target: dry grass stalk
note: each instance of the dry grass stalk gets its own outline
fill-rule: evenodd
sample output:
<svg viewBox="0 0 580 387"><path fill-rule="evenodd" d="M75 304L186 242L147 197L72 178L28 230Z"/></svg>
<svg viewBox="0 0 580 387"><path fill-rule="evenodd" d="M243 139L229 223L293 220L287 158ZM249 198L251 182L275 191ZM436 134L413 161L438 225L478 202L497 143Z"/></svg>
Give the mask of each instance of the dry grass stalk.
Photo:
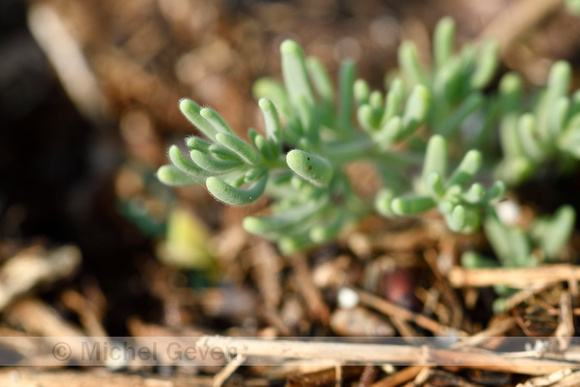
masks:
<svg viewBox="0 0 580 387"><path fill-rule="evenodd" d="M502 320L490 325L488 328L473 335L472 336L463 338L458 342L452 345L450 348L457 349L468 346L476 346L480 345L493 338L504 335L505 333L516 325L516 320L512 317L507 317Z"/></svg>
<svg viewBox="0 0 580 387"><path fill-rule="evenodd" d="M390 315L389 317L391 321L400 335L404 338L406 342L412 344L416 342L416 338L419 336L416 330L405 320L395 315Z"/></svg>
<svg viewBox="0 0 580 387"><path fill-rule="evenodd" d="M99 90L97 78L91 69L79 43L67 28L63 19L55 7L46 4L31 6L29 13L29 26L30 30L53 66L60 81L69 96L80 112L87 117L96 121L101 121L105 104L104 99Z"/></svg>
<svg viewBox="0 0 580 387"><path fill-rule="evenodd" d="M94 304L91 303L79 293L73 290L66 290L62 296L62 300L65 305L79 315L81 324L90 336L97 337L104 337L108 336L102 324L102 317Z"/></svg>
<svg viewBox="0 0 580 387"><path fill-rule="evenodd" d="M546 283L544 284L539 284L536 286L530 286L529 288L523 289L517 292L509 297L505 300L505 310L508 311L514 308L520 304L528 301L537 295L545 291L551 287L555 285L555 283Z"/></svg>
<svg viewBox="0 0 580 387"><path fill-rule="evenodd" d="M374 382L379 372L379 368L377 366L373 365L369 365L364 368L364 369L359 382L359 387L367 387L371 386Z"/></svg>
<svg viewBox="0 0 580 387"><path fill-rule="evenodd" d="M24 386L63 387L61 386L74 387L81 387L98 385L112 387L124 387L128 386L141 387L199 387L211 385L211 377L206 377L198 376L195 378L184 376L179 376L169 377L157 376L144 377L136 374L131 375L119 373L108 372L101 369L92 372L64 371L58 373L53 370L41 371L30 368L25 368L21 367L16 369L12 368L3 369L0 373L0 385L7 386L17 385Z"/></svg>
<svg viewBox="0 0 580 387"><path fill-rule="evenodd" d="M262 242L247 252L251 255L254 266L255 279L265 304L267 308L278 308L283 294L281 283L280 272L282 259L271 244L266 242Z"/></svg>
<svg viewBox="0 0 580 387"><path fill-rule="evenodd" d="M469 336L464 332L458 331L452 328L440 324L434 320L420 314L408 310L372 294L357 289L357 291L361 303L381 312L389 316L395 316L406 321L414 322L415 323L423 328L432 332L436 335L445 336L453 333L462 336Z"/></svg>
<svg viewBox="0 0 580 387"><path fill-rule="evenodd" d="M259 308L258 315L263 319L272 327L273 327L278 331L280 335L285 336L296 336L297 334L292 328L288 326L284 320L280 315L276 309L267 307Z"/></svg>
<svg viewBox="0 0 580 387"><path fill-rule="evenodd" d="M212 383L212 387L221 387L225 382L246 360L246 356L242 355L238 355L224 367L215 375Z"/></svg>
<svg viewBox="0 0 580 387"><path fill-rule="evenodd" d="M533 285L538 286L544 284L563 281L569 281L571 277L580 282L580 267L567 264L552 264L526 268L499 268L477 269L464 269L460 267L454 267L450 272L448 277L450 282L453 287L483 287L501 284L505 284L515 288L525 288Z"/></svg>
<svg viewBox="0 0 580 387"><path fill-rule="evenodd" d="M286 386L289 387L316 386L322 387L323 386L335 386L339 378L345 380L349 380L360 376L363 371L363 367L357 366L342 367L338 366L314 372L300 374L288 377Z"/></svg>
<svg viewBox="0 0 580 387"><path fill-rule="evenodd" d="M425 367L423 366L410 366L403 369L380 380L372 385L372 387L388 387L397 386L402 384L416 377Z"/></svg>
<svg viewBox="0 0 580 387"><path fill-rule="evenodd" d="M461 387L476 387L477 385L469 382L463 378L446 371L438 370L430 368L423 368L416 377L414 381L414 386L431 385L437 385L440 383L447 385ZM432 380L438 381L431 384L426 384L429 382L434 381Z"/></svg>
<svg viewBox="0 0 580 387"><path fill-rule="evenodd" d="M438 255L436 249L427 249L424 254L425 261L426 261L434 274L436 278L434 285L441 293L442 298L446 301L446 305L451 309L452 318L451 323L452 327L459 329L464 319L463 316L463 308L457 296L449 283L449 280L440 272L438 265Z"/></svg>
<svg viewBox="0 0 580 387"><path fill-rule="evenodd" d="M578 355L577 353L566 353L563 360L547 358L544 353L538 353L530 351L513 353L485 351L473 352L473 349L469 352L459 350L431 349L425 346L391 345L290 341L278 341L215 336L203 336L197 342L197 346L203 349L218 349L224 350L235 348L238 355L282 358L308 359L308 361L332 359L336 362L354 362L384 364L383 363L414 365L443 365L531 375L540 375L566 368L580 369L580 363L564 360Z"/></svg>
<svg viewBox="0 0 580 387"><path fill-rule="evenodd" d="M573 315L572 310L572 298L569 292L563 290L560 300L560 316L558 325L554 334L558 342L559 351L566 351L570 345L571 337L573 337L575 332Z"/></svg>
<svg viewBox="0 0 580 387"><path fill-rule="evenodd" d="M571 369L567 368L555 372L548 375L545 375L528 379L526 382L518 384L516 387L544 387L553 386L562 381L574 373ZM580 376L580 372L576 372L577 376ZM580 377L575 380L580 381Z"/></svg>
<svg viewBox="0 0 580 387"><path fill-rule="evenodd" d="M315 285L313 281L312 276L305 257L302 255L296 255L290 258L292 266L294 271L293 276L293 281L297 290L305 300L310 315L313 319L321 322L325 325L327 325L329 317L329 308L324 302L319 290Z"/></svg>
<svg viewBox="0 0 580 387"><path fill-rule="evenodd" d="M22 251L5 263L0 270L0 311L7 307L15 298L26 293L39 284L44 283L50 283L69 276L77 269L81 261L80 251L75 246L64 246L48 252L39 247L33 247Z"/></svg>
<svg viewBox="0 0 580 387"><path fill-rule="evenodd" d="M5 312L5 320L11 324L22 328L25 332L31 336L37 336L44 337L49 346L53 347L62 341L62 337L77 338L81 341L90 342L92 341L78 328L62 318L52 307L38 300L27 298L19 301L11 305ZM71 359L82 359L82 355L80 346L73 346L71 352ZM63 365L53 356L49 356L41 362L46 364L52 361L57 365ZM27 359L34 364L35 358Z"/></svg>

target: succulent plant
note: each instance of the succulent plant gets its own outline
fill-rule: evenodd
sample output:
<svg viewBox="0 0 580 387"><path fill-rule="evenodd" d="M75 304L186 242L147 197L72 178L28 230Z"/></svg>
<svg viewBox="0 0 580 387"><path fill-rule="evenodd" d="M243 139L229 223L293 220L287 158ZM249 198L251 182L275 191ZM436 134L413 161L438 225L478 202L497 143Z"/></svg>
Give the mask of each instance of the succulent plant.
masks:
<svg viewBox="0 0 580 387"><path fill-rule="evenodd" d="M580 157L580 93L569 97L570 67L560 62L553 67L547 87L529 114L523 111L522 80L512 72L503 77L497 95L485 90L495 76L498 61L496 43L489 40L478 46L467 44L458 53L454 53L455 23L446 17L436 27L433 42L433 67L423 66L413 42L403 42L399 49L400 75L392 79L386 92L371 89L368 83L357 78L353 61L346 60L340 66L336 89L323 65L315 58L306 58L300 46L290 39L281 44L283 82L270 78L258 79L253 90L263 115L264 131L248 130L249 142L238 136L214 109L200 107L188 98L178 104L184 116L205 136L186 138L187 152L174 145L169 150L170 164L159 168L158 179L169 185L204 184L216 200L235 206L251 204L264 195L271 199L269 216L248 216L242 224L249 233L262 235L276 242L283 253L288 254L334 239L346 227L374 211L388 217L416 215L432 209L439 210L452 232L472 233L483 223L493 245L500 246L496 234L494 206L503 198L506 188L502 180L512 184L523 181L546 159L564 152L571 157ZM380 187L373 200L359 195L354 187L357 183L346 171L346 165L362 160L371 163L380 178ZM494 127L498 128L504 158L494 167L493 161ZM548 257L553 256L561 243L547 241L542 244ZM500 179L492 183L491 177L493 169ZM493 157L484 164L483 155L489 153ZM509 231L517 242L519 233ZM504 251L498 247L500 261Z"/></svg>
<svg viewBox="0 0 580 387"><path fill-rule="evenodd" d="M574 159L580 159L580 91L576 91L573 95L569 96L571 80L571 67L567 62L559 61L552 66L546 87L539 94L531 107L525 107L524 100L523 83L520 76L514 73L505 74L500 83L500 100L503 107L500 122L500 137L504 158L496 168L496 175L510 184L519 184L534 175L540 167L550 161L557 161L563 167L568 165Z"/></svg>

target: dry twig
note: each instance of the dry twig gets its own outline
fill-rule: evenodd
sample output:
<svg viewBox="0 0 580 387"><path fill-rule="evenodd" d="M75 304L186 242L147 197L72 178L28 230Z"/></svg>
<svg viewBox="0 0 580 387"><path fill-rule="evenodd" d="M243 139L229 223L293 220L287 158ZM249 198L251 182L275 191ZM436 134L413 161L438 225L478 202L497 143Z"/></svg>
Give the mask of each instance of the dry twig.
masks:
<svg viewBox="0 0 580 387"><path fill-rule="evenodd" d="M426 261L436 277L435 286L441 293L442 298L444 298L452 312L452 319L451 324L454 328L459 329L464 319L463 316L463 309L459 300L453 289L451 287L447 278L440 271L437 263L438 261L438 255L436 249L429 249L425 251L424 257Z"/></svg>
<svg viewBox="0 0 580 387"><path fill-rule="evenodd" d="M22 251L5 263L0 270L0 311L7 307L15 298L27 292L40 283L50 283L69 276L76 270L81 261L80 251L75 246L64 246L49 252L45 252L42 248L34 247Z"/></svg>
<svg viewBox="0 0 580 387"><path fill-rule="evenodd" d="M288 377L286 386L289 387L316 386L321 387L326 386L330 387L335 385L337 381L337 372L336 368L328 368L315 372L301 374ZM347 380L358 377L363 371L363 367L356 366L354 367L341 367L342 379Z"/></svg>
<svg viewBox="0 0 580 387"><path fill-rule="evenodd" d="M571 277L580 282L580 267L567 264L553 264L527 268L499 268L477 269L464 269L460 267L454 267L449 274L449 280L452 286L457 287L483 287L501 284L507 284L511 287L520 288L528 287L533 285L538 286L542 284L564 281L569 281Z"/></svg>
<svg viewBox="0 0 580 387"><path fill-rule="evenodd" d="M248 356L270 357L274 359L287 358L306 359L310 362L317 360L340 362L353 362L381 364L387 363L394 364L419 365L442 365L490 370L533 375L540 375L560 369L567 368L580 369L580 363L568 360L578 356L575 352L563 354L563 358L556 359L546 358L545 353L527 352L495 352L482 350L478 352L469 351L438 349L432 349L425 346L391 345L315 342L293 341L280 341L214 336L203 336L197 342L197 346L204 350L219 349L225 353L229 350L235 348L236 353Z"/></svg>
<svg viewBox="0 0 580 387"><path fill-rule="evenodd" d="M322 296L312 280L312 276L305 257L302 255L296 255L291 258L291 263L294 270L294 276L293 278L297 288L305 300L310 314L312 318L321 322L326 325L327 325L329 317L329 308L324 302Z"/></svg>
<svg viewBox="0 0 580 387"><path fill-rule="evenodd" d="M444 336L455 333L461 336L467 336L467 333L442 325L435 321L423 315L410 311L369 293L360 290L356 290L359 296L360 302L390 316L395 316L401 319L415 323L423 328L432 332L436 335Z"/></svg>
<svg viewBox="0 0 580 387"><path fill-rule="evenodd" d="M63 337L70 338L76 338L80 341L90 342L91 341L84 333L64 319L51 307L35 299L23 299L9 306L11 307L5 311L5 320L13 325L21 327L28 334L32 336L41 336L52 347L60 343ZM82 354L80 346L73 346L71 350L71 359L82 359ZM55 357L48 357L43 363L54 361L55 365L63 365ZM35 359L30 358L29 361L34 362Z"/></svg>
<svg viewBox="0 0 580 387"><path fill-rule="evenodd" d="M214 377L212 384L213 387L221 387L230 376L243 364L247 357L243 355L238 355L224 367L223 367L221 371L217 373Z"/></svg>
<svg viewBox="0 0 580 387"><path fill-rule="evenodd" d="M388 376L373 384L372 387L388 387L397 386L402 384L416 377L425 367L423 366L410 366L403 369L393 374Z"/></svg>

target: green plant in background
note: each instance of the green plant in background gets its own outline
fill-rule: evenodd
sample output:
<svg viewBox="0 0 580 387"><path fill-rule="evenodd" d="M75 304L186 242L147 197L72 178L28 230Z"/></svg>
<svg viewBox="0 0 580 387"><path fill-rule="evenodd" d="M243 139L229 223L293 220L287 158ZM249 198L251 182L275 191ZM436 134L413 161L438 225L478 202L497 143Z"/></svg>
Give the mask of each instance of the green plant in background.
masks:
<svg viewBox="0 0 580 387"><path fill-rule="evenodd" d="M421 178L413 193L398 197L395 197L390 189L384 189L377 194L376 205L378 212L386 216L415 214L423 212L436 206L444 216L449 227L452 231L469 233L476 231L480 226L481 216L493 207L505 194L505 186L501 181L497 181L487 190L479 183L475 183L466 188L466 184L480 169L482 158L481 153L476 150L469 151L451 175L446 178L447 162L447 142L441 135L433 135L429 141L425 155Z"/></svg>
<svg viewBox="0 0 580 387"><path fill-rule="evenodd" d="M565 0L564 4L569 12L574 15L580 15L580 0Z"/></svg>
<svg viewBox="0 0 580 387"><path fill-rule="evenodd" d="M459 54L454 54L455 36L455 22L449 18L444 18L438 24L434 33L432 59L433 65L431 69L424 66L418 56L418 50L413 42L403 42L399 49L399 61L402 75L409 85L419 84L428 87L433 97L433 103L428 120L428 126L435 133L454 140L456 142L462 140L458 135L459 130L469 116L480 110L489 108L494 102L483 95L482 91L494 77L498 63L497 53L499 45L493 40L487 40L479 47L469 44L464 44ZM482 119L475 125L471 123L471 137L481 136L485 134L485 128L489 125L488 120ZM475 139L465 140L460 145L472 146L476 143Z"/></svg>
<svg viewBox="0 0 580 387"><path fill-rule="evenodd" d="M572 70L568 63L562 61L554 64L551 69L548 80L547 87L541 91L527 112L523 102L522 81L518 74L508 73L502 79L500 85L500 99L502 107L500 126L500 137L504 158L497 168L496 173L498 177L511 184L518 184L528 179L543 165L550 161L557 161L562 169L576 163L575 159L580 159L580 90L569 97Z"/></svg>
<svg viewBox="0 0 580 387"><path fill-rule="evenodd" d="M525 230L518 226L510 226L505 224L496 216L488 216L484 224L485 233L499 261L494 261L473 252L465 252L462 257L462 265L469 268L500 267L529 267L537 265L542 261L547 262L553 262L569 239L573 231L575 219L575 211L571 206L565 205L559 208L554 215L538 218Z"/></svg>
<svg viewBox="0 0 580 387"><path fill-rule="evenodd" d="M518 226L509 226L505 224L495 215L487 217L483 225L485 233L498 260L494 260L471 251L464 253L461 258L461 264L467 268L520 267L528 267L535 266L542 262L547 263L554 262L573 232L575 221L575 211L571 206L563 205L551 216L539 217L525 230ZM495 313L504 313L505 298L498 298L494 304ZM503 285L494 287L498 295L507 296L514 291L508 287Z"/></svg>
<svg viewBox="0 0 580 387"><path fill-rule="evenodd" d="M466 45L458 54L454 54L455 24L446 17L436 27L433 45L433 69L424 67L412 42L404 42L399 49L400 77L393 78L386 94L371 90L367 82L356 78L356 68L350 60L340 66L337 92L327 72L316 58L306 58L298 43L288 40L281 44L283 83L271 78L260 79L253 88L264 118L265 134L249 129L247 142L235 133L216 112L187 99L180 101L180 110L206 137L191 137L186 140L188 158L177 145L169 149L171 163L158 170L159 180L170 185L204 184L215 198L229 205L249 205L264 194L271 199L271 215L262 217L248 216L242 224L247 231L276 241L282 253L288 254L334 239L344 228L374 211L389 217L416 215L435 208L440 212L452 231L469 233L477 230L482 222L502 264L511 265L498 242L497 230L503 226L496 218L494 207L506 191L502 180L490 184L468 183L479 176L489 182L493 173L511 183L521 182L541 162L563 148L574 155L578 119L579 96L567 97L570 82L569 67L563 64L555 65L547 88L531 113L523 113L522 81L512 73L503 77L498 95L483 92L494 77L498 61L496 43L489 41L480 46ZM361 160L371 162L381 179L381 187L372 201L358 196L344 168L347 164ZM525 252L531 249L528 240L540 244L548 257L553 256L562 242L541 241L531 236L521 243L522 230L506 233ZM484 163L482 154L494 156L495 126L498 130L505 159L497 166L493 158ZM547 230L569 224L567 218L541 222Z"/></svg>

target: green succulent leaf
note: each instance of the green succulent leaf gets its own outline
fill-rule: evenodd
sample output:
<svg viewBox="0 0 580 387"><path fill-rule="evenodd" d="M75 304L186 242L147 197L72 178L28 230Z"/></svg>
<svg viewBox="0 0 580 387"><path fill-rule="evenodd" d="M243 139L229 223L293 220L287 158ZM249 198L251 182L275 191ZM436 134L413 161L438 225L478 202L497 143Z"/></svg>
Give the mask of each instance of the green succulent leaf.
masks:
<svg viewBox="0 0 580 387"><path fill-rule="evenodd" d="M531 254L531 246L529 241L524 232L519 227L508 227L501 223L497 216L492 215L487 217L484 223L484 229L490 243L503 266L508 267L524 267L536 265L536 263Z"/></svg>
<svg viewBox="0 0 580 387"><path fill-rule="evenodd" d="M299 176L317 186L323 187L328 185L333 175L333 168L329 161L319 156L296 149L291 151L287 154L286 159L288 166Z"/></svg>
<svg viewBox="0 0 580 387"><path fill-rule="evenodd" d="M440 69L447 65L453 54L455 37L455 23L453 19L449 17L445 17L439 21L435 30L433 39L434 43L434 52L435 68Z"/></svg>
<svg viewBox="0 0 580 387"><path fill-rule="evenodd" d="M485 192L484 199L489 205L494 205L502 199L505 195L507 189L504 182L499 180L494 182L490 188Z"/></svg>
<svg viewBox="0 0 580 387"><path fill-rule="evenodd" d="M496 71L498 64L498 52L499 46L498 42L492 39L489 39L484 42L480 52L479 59L477 62L475 70L472 75L470 80L470 84L473 89L479 90L485 87L493 77Z"/></svg>
<svg viewBox="0 0 580 387"><path fill-rule="evenodd" d="M157 176L160 181L165 184L171 186L186 186L199 183L204 180L198 178L194 178L189 174L182 171L173 165L164 165L159 168L157 172Z"/></svg>
<svg viewBox="0 0 580 387"><path fill-rule="evenodd" d="M354 98L357 106L368 105L369 103L371 91L369 85L366 81L361 79L357 79L353 86Z"/></svg>
<svg viewBox="0 0 580 387"><path fill-rule="evenodd" d="M504 75L501 79L499 87L500 91L500 105L504 113L518 112L520 108L522 98L523 86L523 82L522 78L518 73L510 72Z"/></svg>
<svg viewBox="0 0 580 387"><path fill-rule="evenodd" d="M451 231L457 232L461 231L466 225L467 215L467 211L464 206L460 205L454 207L451 213L447 218L447 223Z"/></svg>
<svg viewBox="0 0 580 387"><path fill-rule="evenodd" d="M360 106L357 112L357 119L361 126L366 132L371 133L375 130L375 124L373 121L373 109L369 104Z"/></svg>
<svg viewBox="0 0 580 387"><path fill-rule="evenodd" d="M268 140L269 140L273 155L274 158L276 158L280 155L282 147L282 130L278 113L274 105L268 98L263 98L259 100L259 105L263 113L266 132Z"/></svg>
<svg viewBox="0 0 580 387"><path fill-rule="evenodd" d="M185 98L179 101L179 107L181 111L188 120L194 125L206 136L211 139L215 139L215 135L217 134L217 131L212 124L207 121L201 114L201 109L194 101Z"/></svg>
<svg viewBox="0 0 580 387"><path fill-rule="evenodd" d="M279 235L291 233L292 229L296 227L298 223L304 223L308 222L310 217L314 216L325 204L326 200L309 200L294 207L290 210L270 216L264 217L247 216L243 221L243 228L250 233L257 235Z"/></svg>
<svg viewBox="0 0 580 387"><path fill-rule="evenodd" d="M570 105L570 100L566 97L561 97L555 101L553 105L553 108L549 114L548 128L551 138L556 139L560 136L564 129L568 116Z"/></svg>
<svg viewBox="0 0 580 387"><path fill-rule="evenodd" d="M468 191L463 195L464 200L469 203L473 204L477 204L482 202L484 200L486 192L483 186L479 183L475 183L473 184L472 184Z"/></svg>
<svg viewBox="0 0 580 387"><path fill-rule="evenodd" d="M564 246L570 238L572 234L576 217L573 207L566 205L560 207L553 216L553 217L544 231L540 243L545 255L548 258L556 258Z"/></svg>
<svg viewBox="0 0 580 387"><path fill-rule="evenodd" d="M240 156L237 153L233 152L229 149L218 143L219 144L211 144L205 153L208 153L218 159L228 161L233 161L244 162Z"/></svg>
<svg viewBox="0 0 580 387"><path fill-rule="evenodd" d="M460 261L462 266L469 269L486 268L494 268L499 266L498 262L487 257L485 257L475 252L471 251L467 251L462 254Z"/></svg>
<svg viewBox="0 0 580 387"><path fill-rule="evenodd" d="M396 215L391 206L393 200L396 196L392 190L384 188L380 190L377 194L375 198L375 208L379 214L387 217L391 217Z"/></svg>
<svg viewBox="0 0 580 387"><path fill-rule="evenodd" d="M385 112L382 119L382 124L383 126L390 120L397 115L403 105L405 93L405 87L403 81L399 78L395 78L392 82L390 86L389 91L386 98L385 105Z"/></svg>
<svg viewBox="0 0 580 387"><path fill-rule="evenodd" d="M518 134L522 148L526 156L537 162L542 161L546 155L542 147L542 140L537 135L537 122L535 118L532 114L528 113L523 115L522 115L518 121Z"/></svg>
<svg viewBox="0 0 580 387"><path fill-rule="evenodd" d="M448 137L455 133L456 131L465 120L469 116L482 106L485 100L483 96L479 93L473 93L468 96L449 116L440 126L437 130L443 137Z"/></svg>
<svg viewBox="0 0 580 387"><path fill-rule="evenodd" d="M180 151L178 147L174 145L170 148L169 153L169 157L172 163L181 171L191 175L194 178L198 179L210 176L211 173L188 160L184 158Z"/></svg>
<svg viewBox="0 0 580 387"><path fill-rule="evenodd" d="M189 148L199 150L203 152L207 152L212 144L209 142L202 139L198 137L190 137L186 139L186 143Z"/></svg>
<svg viewBox="0 0 580 387"><path fill-rule="evenodd" d="M401 118L398 116L394 116L380 129L378 130L374 136L373 136L377 144L381 145L385 148L387 148L392 144L398 139L403 137L403 126Z"/></svg>
<svg viewBox="0 0 580 387"><path fill-rule="evenodd" d="M248 182L247 183L255 181L262 177L262 176L268 172L267 168L263 166L259 166L261 167L252 168L247 171L244 176L244 182Z"/></svg>
<svg viewBox="0 0 580 387"><path fill-rule="evenodd" d="M207 171L211 173L223 173L227 172L236 167L237 167L243 164L239 161L233 160L218 160L212 159L203 153L197 150L192 150L190 154L192 161L200 167Z"/></svg>
<svg viewBox="0 0 580 387"><path fill-rule="evenodd" d="M240 138L235 135L223 133L218 133L216 136L216 140L221 144L233 152L241 158L245 162L249 164L256 164L259 160L259 159L254 149L248 144Z"/></svg>
<svg viewBox="0 0 580 387"><path fill-rule="evenodd" d="M218 200L226 204L234 206L241 206L250 204L257 200L264 192L268 178L268 174L264 174L260 179L247 189L242 189L231 186L222 180L213 176L206 179L206 186L211 194Z"/></svg>
<svg viewBox="0 0 580 387"><path fill-rule="evenodd" d="M262 135L258 134L257 133L254 137L253 135L253 141L254 145L258 151L261 156L268 160L274 160L274 156L272 148L267 140Z"/></svg>
<svg viewBox="0 0 580 387"><path fill-rule="evenodd" d="M394 198L391 202L390 206L394 214L399 215L399 216L419 214L428 210L434 207L436 203L431 197L427 196L408 196L404 197L400 197Z"/></svg>
<svg viewBox="0 0 580 387"><path fill-rule="evenodd" d="M571 121L566 130L560 137L558 140L558 144L559 148L567 152L576 158L580 159L580 114L576 114L570 121Z"/></svg>
<svg viewBox="0 0 580 387"><path fill-rule="evenodd" d="M254 98L259 99L266 97L266 98L270 99L279 110L281 115L284 119L289 120L294 115L294 111L285 88L280 82L271 78L261 78L256 81L253 86L253 92Z"/></svg>
<svg viewBox="0 0 580 387"><path fill-rule="evenodd" d="M444 186L442 176L437 172L433 171L428 174L426 181L426 185L429 192L431 196L437 199L441 199L446 195L446 191Z"/></svg>
<svg viewBox="0 0 580 387"><path fill-rule="evenodd" d="M402 120L403 130L403 136L411 135L416 128L426 121L430 106L430 92L425 86L417 85L413 90L407 102Z"/></svg>
<svg viewBox="0 0 580 387"><path fill-rule="evenodd" d="M440 177L445 176L447 172L447 142L443 136L435 135L430 138L428 143L423 166L422 177L423 182L427 184L427 179L432 172L438 173Z"/></svg>
<svg viewBox="0 0 580 387"><path fill-rule="evenodd" d="M471 234L478 230L481 226L481 212L474 208L470 208L466 207L466 217L464 226L460 232L467 234Z"/></svg>
<svg viewBox="0 0 580 387"><path fill-rule="evenodd" d="M425 71L422 67L415 44L406 40L400 45L398 53L399 61L401 67L403 71L413 85L427 85L427 76Z"/></svg>
<svg viewBox="0 0 580 387"><path fill-rule="evenodd" d="M548 80L547 91L547 95L548 103L555 101L561 97L567 96L570 88L570 83L572 75L572 70L571 66L568 62L562 61L558 61L551 68Z"/></svg>
<svg viewBox="0 0 580 387"><path fill-rule="evenodd" d="M200 115L208 121L214 128L216 132L216 137L218 133L225 133L234 135L233 131L220 115L212 109L208 108L202 108L200 111Z"/></svg>
<svg viewBox="0 0 580 387"><path fill-rule="evenodd" d="M482 156L480 151L476 150L470 150L464 157L460 164L456 169L448 180L446 186L449 187L456 185L462 186L468 182L478 171L482 163Z"/></svg>
<svg viewBox="0 0 580 387"><path fill-rule="evenodd" d="M349 60L345 60L341 64L339 71L339 91L340 95L338 115L338 128L344 131L351 129L352 113L352 106L354 82L356 74L356 67L353 61Z"/></svg>
<svg viewBox="0 0 580 387"><path fill-rule="evenodd" d="M319 59L310 56L306 61L308 71L310 75L310 78L315 89L318 94L324 102L324 104L331 108L335 97L335 90L329 75L322 63Z"/></svg>
<svg viewBox="0 0 580 387"><path fill-rule="evenodd" d="M310 230L309 235L311 240L316 243L324 243L335 239L342 229L343 229L345 218L342 214L336 214L333 219L323 224L316 225Z"/></svg>
<svg viewBox="0 0 580 387"><path fill-rule="evenodd" d="M311 86L308 77L304 53L299 44L292 40L287 39L281 44L280 49L282 60L282 69L284 82L290 101L296 109L299 105L303 97L308 105L313 105L315 100Z"/></svg>

